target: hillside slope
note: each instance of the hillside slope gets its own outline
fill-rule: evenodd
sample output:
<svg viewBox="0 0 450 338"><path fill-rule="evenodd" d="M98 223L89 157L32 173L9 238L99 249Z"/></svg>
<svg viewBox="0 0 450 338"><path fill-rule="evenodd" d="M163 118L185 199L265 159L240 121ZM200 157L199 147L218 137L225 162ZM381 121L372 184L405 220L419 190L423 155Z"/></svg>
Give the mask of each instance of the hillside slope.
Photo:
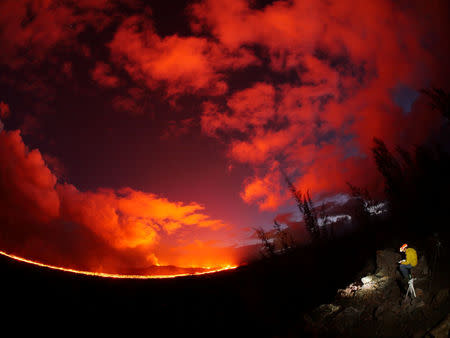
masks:
<svg viewBox="0 0 450 338"><path fill-rule="evenodd" d="M450 282L448 274L448 261L444 258L434 265L434 272L428 267L424 256L420 257L419 263L413 270L414 286L417 297L406 297L407 285L396 269L400 254L392 250L379 250L376 256L377 270L365 276L343 289L339 289L334 299L333 303L320 305L312 311L304 315L304 323L306 327L306 332L313 336L392 337L448 337L450 328L450 303L449 290Z"/></svg>

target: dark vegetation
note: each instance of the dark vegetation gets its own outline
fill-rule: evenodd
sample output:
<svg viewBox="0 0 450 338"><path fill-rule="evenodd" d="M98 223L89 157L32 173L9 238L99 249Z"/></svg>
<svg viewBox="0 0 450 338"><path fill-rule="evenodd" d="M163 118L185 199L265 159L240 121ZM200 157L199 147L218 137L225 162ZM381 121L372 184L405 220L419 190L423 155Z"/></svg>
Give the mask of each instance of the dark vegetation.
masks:
<svg viewBox="0 0 450 338"><path fill-rule="evenodd" d="M195 277L185 277L166 280L118 280L89 277L48 270L0 257L1 285L0 310L4 312L0 317L5 327L20 320L21 325L13 324L16 332L25 328L48 333L55 327L62 337L64 332L83 331L87 334L113 332L117 334L122 331L131 337L135 332L145 333L149 336L191 336L266 337L303 336L302 314L320 304L330 302L338 288L343 288L363 274L374 260L376 250L384 248L398 248L404 241L417 248L419 255L425 255L434 270L433 276L438 281L443 270L436 268L448 260L449 250L450 156L441 143L434 140L409 150L398 148L392 153L381 140L374 139L373 155L384 181L388 213L383 215L373 215L368 211L378 202L371 198L366 189L349 184L349 192L353 196L351 211L353 230L344 236L335 236L332 223L327 221L324 209L315 207L308 192L301 193L286 176L286 182L304 218L304 225L311 237L310 245L298 245L288 230L275 220L273 231L267 232L260 228L256 232L262 243L264 258L235 270ZM427 91L435 108L442 110L442 115L448 119L448 94L439 90ZM437 239L444 249L437 254L436 247Z"/></svg>

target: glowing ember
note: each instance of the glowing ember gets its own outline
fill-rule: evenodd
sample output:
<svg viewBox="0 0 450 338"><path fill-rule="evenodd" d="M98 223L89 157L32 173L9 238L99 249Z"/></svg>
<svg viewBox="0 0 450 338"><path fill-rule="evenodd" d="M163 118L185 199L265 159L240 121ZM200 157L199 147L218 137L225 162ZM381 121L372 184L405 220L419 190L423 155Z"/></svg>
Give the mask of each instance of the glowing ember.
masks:
<svg viewBox="0 0 450 338"><path fill-rule="evenodd" d="M45 264L9 254L0 250L0 254L16 260L47 268L79 274L99 277L110 278L133 279L153 279L172 278L186 276L201 275L213 273L221 271L234 269L238 266L227 265L214 269L202 272L189 273L170 275L139 275L117 274L113 274L98 272L83 271L74 269L59 267Z"/></svg>

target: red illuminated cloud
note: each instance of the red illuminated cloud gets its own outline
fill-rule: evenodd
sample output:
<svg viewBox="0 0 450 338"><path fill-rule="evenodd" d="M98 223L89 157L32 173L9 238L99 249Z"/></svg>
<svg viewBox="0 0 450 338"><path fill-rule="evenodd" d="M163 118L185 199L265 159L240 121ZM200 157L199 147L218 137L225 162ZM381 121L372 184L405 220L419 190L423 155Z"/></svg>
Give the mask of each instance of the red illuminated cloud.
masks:
<svg viewBox="0 0 450 338"><path fill-rule="evenodd" d="M272 71L279 74L296 74L299 84L266 81L234 93L226 99L226 104L211 100L205 103L201 119L203 133L217 137L226 136L229 146L229 156L234 160L254 165L255 175L247 180L241 195L244 201L258 204L261 209L275 209L290 197L280 176L280 167L298 178L294 181L302 190L310 189L313 193L333 193L346 190L346 181L375 188L377 176L374 163L369 159L373 136L381 138L389 145L418 143L422 141L438 123L438 115L416 104L410 114L406 114L392 101L392 89L401 83L415 89L428 86L431 81L438 81L441 77L436 69L442 69L445 74L449 67L431 52L435 45L427 49L422 42L433 33L437 40L442 40L442 26L420 17L420 4L416 3L406 6L390 1L365 2L356 5L351 1L277 1L261 9L251 9L247 1L204 0L192 6L192 27L198 32L210 32L227 48L231 50L251 45L259 46L266 54ZM426 10L430 18L442 16L442 12ZM436 5L442 9L448 8L448 4L439 1Z"/></svg>
<svg viewBox="0 0 450 338"><path fill-rule="evenodd" d="M86 8L103 9L112 4L115 1L109 0L79 0L76 2L76 6L77 6L80 8Z"/></svg>
<svg viewBox="0 0 450 338"><path fill-rule="evenodd" d="M98 31L102 30L110 24L112 17L103 10L108 10L110 15L122 3L130 3L134 1L109 1L105 0L85 1L87 0L73 2L46 0L5 0L0 2L0 40L2 47L2 52L0 56L0 63L4 63L13 68L17 68L27 63L31 60L36 63L44 61L53 48L58 46L73 47L76 43L77 36L88 26L92 27Z"/></svg>
<svg viewBox="0 0 450 338"><path fill-rule="evenodd" d="M131 97L119 96L113 99L113 106L115 110L129 113L132 115L139 115L143 113L142 106Z"/></svg>
<svg viewBox="0 0 450 338"><path fill-rule="evenodd" d="M58 216L59 214L60 201L57 193L54 188L56 183L56 178L46 166L39 151L35 150L30 151L24 144L19 131L4 131L0 133L0 169L1 173L0 178L2 202L0 207L2 215L6 215L10 218L29 218L36 219L40 221L48 221Z"/></svg>
<svg viewBox="0 0 450 338"><path fill-rule="evenodd" d="M293 141L295 137L293 133L298 128L291 128L286 130L276 131L271 131L263 132L259 130L256 135L245 141L239 140L231 141L229 155L238 161L245 163L246 162L255 164L264 163L266 159L273 157L284 151L285 148Z"/></svg>
<svg viewBox="0 0 450 338"><path fill-rule="evenodd" d="M143 264L158 264L160 258L167 264L175 264L169 258L174 255L178 257L177 262L182 260L183 253L173 249L169 256L167 249L159 247L160 242L175 244L182 238L186 246L195 239L201 238L200 233L193 237L187 234L194 229L208 238L212 234L226 225L222 221L213 219L203 212L204 207L194 202L187 204L180 202L172 202L165 198L127 188L119 190L101 189L95 192L83 192L69 184L57 184L57 178L48 168L39 150L29 150L24 144L19 131L0 132L0 177L2 233L5 237L9 232L20 233L21 241L33 242L33 228L17 228L19 224L38 223L43 232L49 231L49 227L61 227L68 223L73 227L82 227L93 234L110 248L111 253L121 252L123 257L130 255ZM33 251L34 246L30 246L29 257L39 257L51 263L51 258L39 251ZM25 248L14 243L5 244L10 246L1 249L23 252ZM86 264L86 261L80 262L72 261L71 265ZM114 273L114 264L110 262L109 267ZM186 258L184 262L185 266L192 263ZM47 160L54 162L53 158L47 156ZM69 262L71 257L66 257Z"/></svg>
<svg viewBox="0 0 450 338"><path fill-rule="evenodd" d="M102 62L97 62L95 67L91 75L92 75L92 79L98 83L102 86L107 87L117 87L119 84L119 78L111 74L111 68L109 65Z"/></svg>
<svg viewBox="0 0 450 338"><path fill-rule="evenodd" d="M342 56L346 51L354 61L370 59L380 61L385 57L398 55L387 55L385 51L412 53L414 58L426 57L416 38L420 33L416 18L421 13L413 11L419 6L415 4L408 7L385 0L360 3L355 5L353 1L276 1L261 10L254 10L249 7L249 2L245 0L205 0L192 6L193 24L194 29L210 31L226 46L231 49L250 44L256 44L266 47L270 50L273 62L277 69L288 67L297 67L301 56L314 53L318 47ZM405 59L401 66L397 59L387 61L393 66L392 61L402 68L396 72L405 71L411 63L411 59ZM443 0L436 7L449 8Z"/></svg>
<svg viewBox="0 0 450 338"><path fill-rule="evenodd" d="M271 168L266 172L264 177L255 176L246 180L244 190L241 194L241 198L248 203L257 203L262 210L274 210L286 200L286 198L283 194L281 189L282 185L282 179L283 179L279 170L279 163L274 162Z"/></svg>
<svg viewBox="0 0 450 338"><path fill-rule="evenodd" d="M8 118L11 113L9 105L1 101L0 104L0 118L4 119Z"/></svg>
<svg viewBox="0 0 450 338"><path fill-rule="evenodd" d="M47 166L55 176L59 178L66 174L66 169L63 163L56 157L47 154L43 154L42 157Z"/></svg>
<svg viewBox="0 0 450 338"><path fill-rule="evenodd" d="M274 117L275 113L274 106L275 94L275 90L271 85L264 83L257 83L252 87L233 94L227 101L227 108L233 113L227 112L221 112L219 107L210 103L206 103L202 119L202 125L203 131L212 136L216 134L219 130L226 131L236 130L242 132L249 132L250 129L261 128L269 120Z"/></svg>
<svg viewBox="0 0 450 338"><path fill-rule="evenodd" d="M316 47L319 39L325 28L321 21L322 17L321 13L325 8L323 1L277 1L263 10L253 10L249 8L249 2L245 0L235 0L230 2L223 0L208 0L192 6L192 12L194 17L193 28L197 30L204 28L211 30L213 34L219 38L222 43L231 48L236 48L245 44L259 44L272 47L287 47L308 48L310 52Z"/></svg>
<svg viewBox="0 0 450 338"><path fill-rule="evenodd" d="M21 126L20 127L21 133L24 135L29 135L34 133L40 128L40 124L38 119L35 116L29 114L25 115L24 120Z"/></svg>
<svg viewBox="0 0 450 338"><path fill-rule="evenodd" d="M118 111L129 113L131 115L141 115L146 112L145 91L139 88L134 87L127 90L127 95L121 95L114 98L112 104L114 109Z"/></svg>
<svg viewBox="0 0 450 338"><path fill-rule="evenodd" d="M72 71L72 63L70 62L65 62L62 67L62 72L69 78L71 78L73 74Z"/></svg>
<svg viewBox="0 0 450 338"><path fill-rule="evenodd" d="M179 137L188 133L191 129L194 126L195 122L194 118L188 118L177 122L173 120L169 121L169 125L168 126L163 132L160 137L160 139L165 140L169 140L167 139Z"/></svg>
<svg viewBox="0 0 450 338"><path fill-rule="evenodd" d="M2 43L2 52L0 57L0 61L7 64L12 67L16 67L22 65L30 56L36 60L40 60L44 57L48 50L54 47L57 43L69 40L73 37L76 32L68 27L74 22L72 15L71 10L63 6L54 6L54 1L41 1L5 0L0 3L0 20L1 24L0 35L0 40Z"/></svg>
<svg viewBox="0 0 450 338"><path fill-rule="evenodd" d="M144 82L150 89L162 84L166 85L167 95L175 95L183 93L194 93L202 90L214 95L224 94L227 90L227 86L222 71L242 68L257 61L248 50L241 48L231 52L222 46L206 38L194 37L181 37L177 35L168 36L163 38L156 34L150 21L144 18L133 17L126 20L118 29L112 41L109 45L113 58L117 64L122 66L135 80Z"/></svg>

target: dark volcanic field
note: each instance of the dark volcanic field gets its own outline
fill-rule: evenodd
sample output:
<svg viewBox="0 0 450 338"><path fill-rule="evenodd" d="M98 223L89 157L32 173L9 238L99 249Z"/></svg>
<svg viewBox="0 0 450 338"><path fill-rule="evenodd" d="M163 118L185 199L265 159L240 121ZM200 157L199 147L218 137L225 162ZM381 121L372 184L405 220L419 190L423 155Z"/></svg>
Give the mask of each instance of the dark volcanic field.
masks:
<svg viewBox="0 0 450 338"><path fill-rule="evenodd" d="M153 333L157 329L168 334L178 332L198 332L214 330L214 335L255 336L272 336L286 334L301 317L301 311L313 304L319 304L334 294L337 287L341 287L351 280L352 275L364 262L364 258L369 256L369 251L356 254L350 245L350 238L344 243L340 243L341 250L334 250L331 246L320 255L314 255L311 248L293 252L287 257L254 263L234 270L207 275L158 280L132 280L110 279L78 275L34 266L4 257L0 257L2 291L1 308L6 312L2 317L6 323L19 318L23 323L32 322L40 329L57 325L66 328L106 331L119 329ZM348 264L349 260L359 264ZM343 264L332 264L339 261Z"/></svg>
<svg viewBox="0 0 450 338"><path fill-rule="evenodd" d="M307 311L320 304L332 301L337 289L344 287L360 276L359 272L375 259L376 250L388 244L397 243L397 239L379 239L374 232L351 233L343 239L308 247L298 248L285 255L253 263L234 270L207 275L158 280L126 280L84 276L34 266L4 257L0 257L2 295L1 302L3 327L11 325L18 331L26 330L48 333L54 330L61 335L62 330L95 333L124 333L128 337L136 334L155 337L176 335L248 337L303 336L302 311Z"/></svg>

